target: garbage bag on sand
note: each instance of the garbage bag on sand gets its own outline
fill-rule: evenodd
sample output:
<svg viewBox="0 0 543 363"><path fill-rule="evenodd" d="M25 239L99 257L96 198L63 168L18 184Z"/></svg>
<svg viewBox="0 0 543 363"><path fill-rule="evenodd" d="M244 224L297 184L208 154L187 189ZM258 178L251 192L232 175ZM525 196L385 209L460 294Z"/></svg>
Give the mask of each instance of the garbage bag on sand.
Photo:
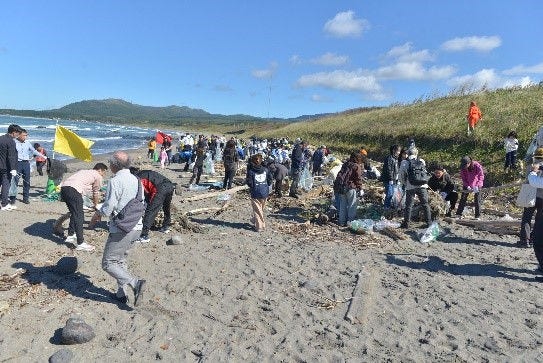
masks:
<svg viewBox="0 0 543 363"><path fill-rule="evenodd" d="M308 168L306 166L302 171L300 178L299 184L301 188L307 192L307 191L311 190L311 189L313 185L313 178Z"/></svg>
<svg viewBox="0 0 543 363"><path fill-rule="evenodd" d="M425 243L427 243L435 241L441 232L440 228L438 223L434 221L426 230L421 236L420 238L420 242Z"/></svg>

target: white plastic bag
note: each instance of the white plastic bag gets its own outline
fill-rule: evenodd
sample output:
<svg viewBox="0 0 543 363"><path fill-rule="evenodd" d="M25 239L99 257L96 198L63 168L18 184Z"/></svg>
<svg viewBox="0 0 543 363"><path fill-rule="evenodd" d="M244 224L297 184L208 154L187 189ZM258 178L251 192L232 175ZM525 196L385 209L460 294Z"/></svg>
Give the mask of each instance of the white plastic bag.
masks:
<svg viewBox="0 0 543 363"><path fill-rule="evenodd" d="M435 220L425 231L421 236L420 238L420 242L425 243L427 243L435 241L441 232L439 225Z"/></svg>
<svg viewBox="0 0 543 363"><path fill-rule="evenodd" d="M307 192L307 191L311 190L311 189L313 185L313 178L307 166L301 172L299 184L301 188Z"/></svg>

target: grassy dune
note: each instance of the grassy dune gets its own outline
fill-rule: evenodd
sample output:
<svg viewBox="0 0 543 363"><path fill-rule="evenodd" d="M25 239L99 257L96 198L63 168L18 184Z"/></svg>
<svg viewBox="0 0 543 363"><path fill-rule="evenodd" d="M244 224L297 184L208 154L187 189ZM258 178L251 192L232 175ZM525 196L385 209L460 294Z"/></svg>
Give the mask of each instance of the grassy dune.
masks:
<svg viewBox="0 0 543 363"><path fill-rule="evenodd" d="M449 166L450 171L457 171L460 158L467 154L482 162L493 183L509 180L502 174L504 155L503 140L512 129L518 132L520 145L519 156L524 156L527 147L538 128L543 125L543 86L534 86L526 88L518 88L481 92L472 95L450 96L424 101L419 101L409 105L395 106L374 110L339 114L313 121L295 123L258 133L262 137L274 137L278 136L301 137L314 145L325 144L335 150L345 152L358 148L364 144L369 150L369 155L374 159L379 160L388 153L389 146L396 143L404 146L410 137L414 138L420 150L421 157L430 162L439 162ZM474 135L467 137L467 123L465 117L471 100L476 101L483 114L483 119L477 126Z"/></svg>

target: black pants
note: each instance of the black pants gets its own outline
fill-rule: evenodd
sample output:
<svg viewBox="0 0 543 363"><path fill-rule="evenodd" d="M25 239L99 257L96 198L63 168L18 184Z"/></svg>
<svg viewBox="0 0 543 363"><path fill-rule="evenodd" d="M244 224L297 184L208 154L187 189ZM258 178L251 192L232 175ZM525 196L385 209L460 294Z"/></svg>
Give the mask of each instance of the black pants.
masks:
<svg viewBox="0 0 543 363"><path fill-rule="evenodd" d="M46 161L37 161L36 164L37 171L40 176L43 176L43 168L46 164Z"/></svg>
<svg viewBox="0 0 543 363"><path fill-rule="evenodd" d="M225 169L225 176L223 182L223 188L226 189L231 189L232 187L232 183L235 176L236 170L234 169Z"/></svg>
<svg viewBox="0 0 543 363"><path fill-rule="evenodd" d="M542 218L543 210L543 198L536 198L535 207L524 208L521 222L520 235L520 242L525 244L530 242L534 238L531 238L531 229L532 223L531 225L532 218L535 212L536 217L535 218L536 220Z"/></svg>
<svg viewBox="0 0 543 363"><path fill-rule="evenodd" d="M462 215L464 209L467 201L468 195L470 193L464 192L463 192L460 198L460 200L458 208L456 212L456 215ZM475 218L479 218L480 216L481 203L480 192L476 192L478 193L474 193L475 211ZM463 191L468 190L466 189L468 188L464 187Z"/></svg>
<svg viewBox="0 0 543 363"><path fill-rule="evenodd" d="M445 199L445 201L449 201L450 203L450 209L451 211L455 209L458 198L459 197L457 192L453 191L452 191L448 193Z"/></svg>
<svg viewBox="0 0 543 363"><path fill-rule="evenodd" d="M543 213L539 213L539 215L536 214L535 222L534 223L534 228L532 232L532 241L535 254L539 264L539 268L543 268Z"/></svg>
<svg viewBox="0 0 543 363"><path fill-rule="evenodd" d="M299 181L300 179L301 170L293 170L292 173L292 180L290 188L290 195L297 195Z"/></svg>
<svg viewBox="0 0 543 363"><path fill-rule="evenodd" d="M419 197L418 198L420 203L423 207L425 211L425 215L427 224L431 224L431 212L430 207L428 201L428 193L426 188L413 188L415 189L406 190L406 203L404 213L404 223L408 225L411 219L412 208L414 203L414 199L415 195Z"/></svg>
<svg viewBox="0 0 543 363"><path fill-rule="evenodd" d="M159 186L159 191L147 205L143 219L143 226L141 234L143 235L147 235L154 222L154 221L160 210L162 208L164 215L164 220L162 226L166 227L170 226L171 222L171 204L174 188L175 187L173 183L166 183Z"/></svg>
<svg viewBox="0 0 543 363"><path fill-rule="evenodd" d="M283 179L276 179L275 182L275 187L274 185L275 191L274 189L276 196L281 197L282 195L282 191Z"/></svg>
<svg viewBox="0 0 543 363"><path fill-rule="evenodd" d="M8 204L9 200L9 194L8 194L10 187L11 181L11 177L10 170L4 169L0 169L0 173L1 193L1 203L2 207L6 206Z"/></svg>
<svg viewBox="0 0 543 363"><path fill-rule="evenodd" d="M71 213L68 231L68 235L73 235L74 231L77 239L77 244L80 244L84 242L83 231L84 218L83 203L83 199L81 194L77 190L72 187L68 186L62 186L60 194L62 199L67 206L70 213Z"/></svg>
<svg viewBox="0 0 543 363"><path fill-rule="evenodd" d="M190 180L189 184L193 184L194 180L197 185L200 181L200 178L203 171L203 165L198 165L200 166L195 165L193 168L193 173Z"/></svg>

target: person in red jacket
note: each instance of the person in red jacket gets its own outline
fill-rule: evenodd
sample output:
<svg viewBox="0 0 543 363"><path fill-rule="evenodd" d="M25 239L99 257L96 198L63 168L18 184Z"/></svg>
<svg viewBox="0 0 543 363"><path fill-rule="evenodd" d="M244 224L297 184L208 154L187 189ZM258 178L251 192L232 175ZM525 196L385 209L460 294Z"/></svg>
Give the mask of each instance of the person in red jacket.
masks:
<svg viewBox="0 0 543 363"><path fill-rule="evenodd" d="M130 168L131 173L137 176L141 180L144 190L146 205L146 209L143 218L143 226L140 237L137 241L142 243L146 243L150 242L149 231L153 225L160 208L162 208L164 215L164 219L159 232L166 233L170 231L169 227L171 223L171 205L175 184L158 172L150 170L140 170L134 166Z"/></svg>
<svg viewBox="0 0 543 363"><path fill-rule="evenodd" d="M476 124L481 120L482 120L482 114L479 108L474 101L471 101L467 116L468 126L468 136L469 134L470 136L473 131Z"/></svg>

